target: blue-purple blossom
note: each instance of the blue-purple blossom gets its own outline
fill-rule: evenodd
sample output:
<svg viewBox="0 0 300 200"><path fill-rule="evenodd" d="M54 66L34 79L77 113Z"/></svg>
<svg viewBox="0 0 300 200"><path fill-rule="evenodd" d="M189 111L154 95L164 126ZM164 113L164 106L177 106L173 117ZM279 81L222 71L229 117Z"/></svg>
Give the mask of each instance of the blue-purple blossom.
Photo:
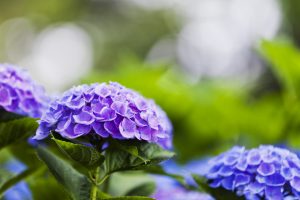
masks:
<svg viewBox="0 0 300 200"><path fill-rule="evenodd" d="M213 200L213 199L210 195L196 191L194 191L188 190L183 187L170 178L161 176L154 176L156 182L157 188L152 197L153 198L157 200Z"/></svg>
<svg viewBox="0 0 300 200"><path fill-rule="evenodd" d="M3 109L7 111L22 115L28 116L36 118L41 117L43 111L46 107L49 99L46 95L43 87L34 82L26 71L8 64L0 64L0 110Z"/></svg>
<svg viewBox="0 0 300 200"><path fill-rule="evenodd" d="M72 139L87 135L96 135L102 138L107 138L109 137L122 140L125 139L134 139L157 143L164 147L171 147L172 131L172 127L170 122L164 111L151 100L145 98L138 93L123 86L117 83L112 82L108 84L104 83L100 84L84 85L74 87L66 92L59 98L53 101L48 109L41 118L37 132L34 139L44 139L53 131L58 133L65 138Z"/></svg>
<svg viewBox="0 0 300 200"><path fill-rule="evenodd" d="M300 161L296 154L293 153L288 150L271 146L263 146L246 151L244 147L234 147L230 150L212 159L208 163L209 167L207 171L203 174L207 179L211 187L216 188L220 187L237 193L237 195L242 196L249 200L264 199L270 200L293 199L300 199Z"/></svg>

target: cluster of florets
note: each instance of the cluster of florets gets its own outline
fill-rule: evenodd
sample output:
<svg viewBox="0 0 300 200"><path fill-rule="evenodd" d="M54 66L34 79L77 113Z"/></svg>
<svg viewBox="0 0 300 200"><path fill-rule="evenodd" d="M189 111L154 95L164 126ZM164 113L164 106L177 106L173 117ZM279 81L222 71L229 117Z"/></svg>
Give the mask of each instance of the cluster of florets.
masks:
<svg viewBox="0 0 300 200"><path fill-rule="evenodd" d="M214 200L210 195L196 191L188 190L184 188L184 187L180 185L172 179L168 177L158 176L154 176L157 187L156 191L154 193L151 197L157 200L208 200Z"/></svg>
<svg viewBox="0 0 300 200"><path fill-rule="evenodd" d="M134 139L157 143L165 147L169 148L172 142L171 138L172 127L170 121L160 107L156 105L153 101L145 98L136 92L126 88L120 84L112 82L108 84L105 83L101 84L83 85L75 87L66 92L59 98L52 102L48 109L41 118L40 123L35 139L42 139L48 136L51 131L57 132L63 137L70 139L77 138L84 135L95 134L102 138L129 139Z"/></svg>
<svg viewBox="0 0 300 200"><path fill-rule="evenodd" d="M300 161L297 155L287 150L271 146L261 146L258 148L247 150L243 147L235 147L228 151L216 157L209 161L209 169L204 174L210 184L210 186L214 188L221 187L234 192L238 195L250 200L261 199L281 199L290 198L299 199L300 189Z"/></svg>
<svg viewBox="0 0 300 200"><path fill-rule="evenodd" d="M156 192L152 197L157 200L171 200L169 199L176 200L213 200L213 198L207 194L205 194L195 191L191 191L178 187L179 188L168 189L170 190L158 189Z"/></svg>
<svg viewBox="0 0 300 200"><path fill-rule="evenodd" d="M1 64L0 67L0 110L3 109L9 112L12 112L21 115L28 116L36 118L41 117L42 113L45 109L49 99L45 93L43 87L34 82L26 71L10 65L6 64Z"/></svg>

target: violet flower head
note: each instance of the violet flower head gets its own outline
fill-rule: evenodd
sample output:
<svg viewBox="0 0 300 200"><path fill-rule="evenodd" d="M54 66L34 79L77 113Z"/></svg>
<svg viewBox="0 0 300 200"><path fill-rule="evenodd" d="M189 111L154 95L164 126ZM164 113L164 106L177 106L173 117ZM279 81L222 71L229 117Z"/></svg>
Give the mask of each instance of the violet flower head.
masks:
<svg viewBox="0 0 300 200"><path fill-rule="evenodd" d="M151 197L157 200L214 200L210 195L196 191L188 190L184 188L184 187L180 185L172 179L168 177L158 176L154 176L156 182L157 188L153 195Z"/></svg>
<svg viewBox="0 0 300 200"><path fill-rule="evenodd" d="M50 106L41 119L39 123L40 125L34 139L44 139L53 131L59 133L63 138L72 139L87 135L97 135L104 139L109 137L122 140L127 139L134 139L157 143L166 148L171 147L172 131L172 127L170 122L164 111L151 100L145 98L136 92L125 87L117 83L112 82L108 84L105 83L101 84L83 85L75 87L67 91L59 98L52 102Z"/></svg>
<svg viewBox="0 0 300 200"><path fill-rule="evenodd" d="M26 71L8 64L0 64L0 110L3 109L9 112L15 113L21 115L37 118L41 117L43 112L47 106L49 99L44 90L43 87L34 82Z"/></svg>
<svg viewBox="0 0 300 200"><path fill-rule="evenodd" d="M209 169L203 174L206 178L211 187L216 188L220 187L235 192L239 196L243 196L248 200L265 199L269 200L294 199L300 199L300 161L296 154L293 153L288 150L271 146L263 146L246 151L244 147L234 147L230 150L214 158L209 161Z"/></svg>

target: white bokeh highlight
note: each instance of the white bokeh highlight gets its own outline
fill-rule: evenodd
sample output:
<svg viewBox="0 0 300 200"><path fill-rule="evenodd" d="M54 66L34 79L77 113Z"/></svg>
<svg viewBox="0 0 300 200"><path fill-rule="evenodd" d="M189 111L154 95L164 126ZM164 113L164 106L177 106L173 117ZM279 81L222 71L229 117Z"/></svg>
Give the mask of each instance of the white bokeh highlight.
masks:
<svg viewBox="0 0 300 200"><path fill-rule="evenodd" d="M64 24L62 25L49 27L42 31L36 38L32 47L32 54L27 59L26 63L29 66L33 76L47 88L51 92L57 92L62 91L79 81L83 77L89 73L93 65L93 51L91 39L87 33L80 27L74 24Z"/></svg>

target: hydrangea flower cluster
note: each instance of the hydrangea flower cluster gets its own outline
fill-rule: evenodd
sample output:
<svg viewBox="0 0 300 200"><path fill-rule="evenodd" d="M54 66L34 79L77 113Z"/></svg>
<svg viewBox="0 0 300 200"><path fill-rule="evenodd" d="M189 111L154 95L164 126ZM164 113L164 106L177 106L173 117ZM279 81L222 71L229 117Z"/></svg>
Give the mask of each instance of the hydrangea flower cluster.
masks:
<svg viewBox="0 0 300 200"><path fill-rule="evenodd" d="M157 188L155 192L151 197L157 200L170 200L168 199L175 200L214 200L210 195L203 193L202 193L195 191L191 191L184 188L180 185L176 183L173 179L167 177L159 176L155 176L155 180L156 182Z"/></svg>
<svg viewBox="0 0 300 200"><path fill-rule="evenodd" d="M53 101L48 109L42 117L39 123L40 124L34 139L42 139L48 136L51 131L55 131L65 138L72 139L89 134L96 134L103 138L111 137L117 139L135 139L158 143L163 147L170 148L172 143L171 138L172 128L171 124L164 111L151 100L145 98L136 92L125 87L117 83L112 82L108 84L105 83L101 84L83 85L75 87L67 91L59 98Z"/></svg>
<svg viewBox="0 0 300 200"><path fill-rule="evenodd" d="M151 197L157 200L171 200L169 199L176 200L213 200L213 198L207 194L202 193L194 191L189 191L183 188L179 187L178 188L174 188L167 190L162 189L158 189L154 195Z"/></svg>
<svg viewBox="0 0 300 200"><path fill-rule="evenodd" d="M43 87L34 82L26 71L10 65L6 64L1 64L0 67L0 110L3 109L7 111L22 115L28 116L36 118L41 117L43 111L47 107L47 103L49 99L45 93Z"/></svg>
<svg viewBox="0 0 300 200"><path fill-rule="evenodd" d="M263 145L258 148L247 150L243 147L235 147L228 151L214 158L209 161L209 169L203 175L207 178L212 188L222 187L227 190L234 191L237 195L242 196L249 200L264 199L270 200L293 199L300 199L300 161L297 155L285 149L269 146L263 146Z"/></svg>

